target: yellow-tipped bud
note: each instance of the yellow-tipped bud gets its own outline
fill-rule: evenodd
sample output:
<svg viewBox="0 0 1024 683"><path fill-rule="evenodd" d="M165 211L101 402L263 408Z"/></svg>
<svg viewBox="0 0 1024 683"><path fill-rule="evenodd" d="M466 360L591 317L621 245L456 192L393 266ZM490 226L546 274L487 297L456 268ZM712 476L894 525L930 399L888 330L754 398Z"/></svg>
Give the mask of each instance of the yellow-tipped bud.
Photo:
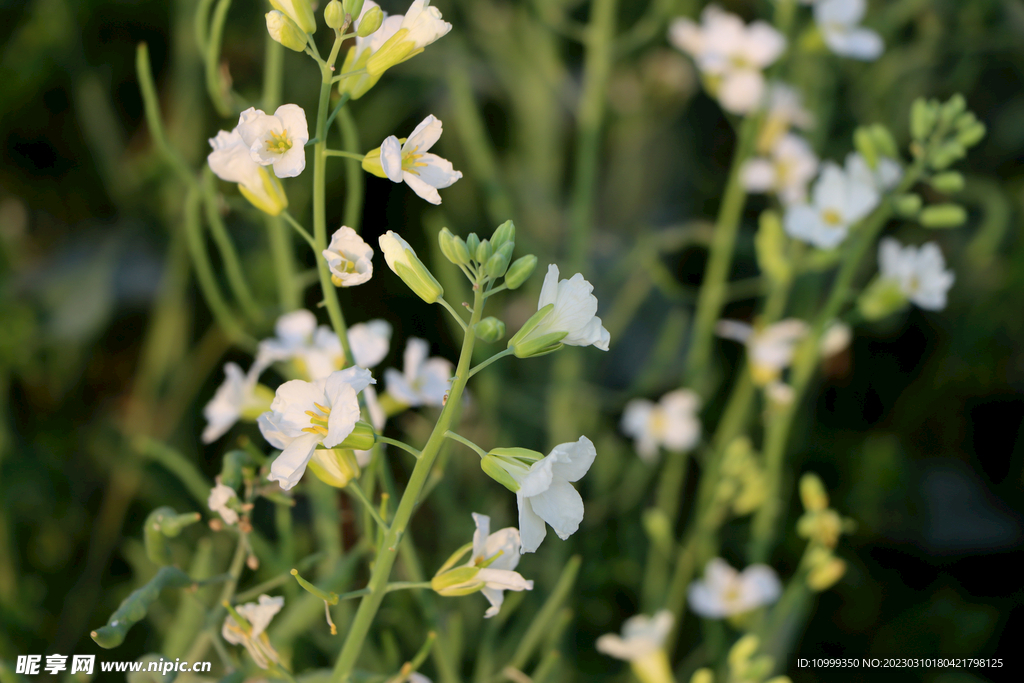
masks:
<svg viewBox="0 0 1024 683"><path fill-rule="evenodd" d="M835 585L845 574L847 567L846 562L838 558L833 557L810 570L806 579L808 587L817 592L825 591Z"/></svg>
<svg viewBox="0 0 1024 683"><path fill-rule="evenodd" d="M805 509L810 512L814 512L823 510L827 508L829 503L829 499L823 484L818 476L813 473L806 473L801 477L799 485L800 497Z"/></svg>
<svg viewBox="0 0 1024 683"><path fill-rule="evenodd" d="M419 296L427 303L436 303L443 294L443 288L428 269L418 258L414 250L399 236L390 230L379 238L379 244L389 267Z"/></svg>
<svg viewBox="0 0 1024 683"><path fill-rule="evenodd" d="M271 38L287 48L297 52L304 52L307 43L306 35L292 19L280 11L274 10L266 13L266 23L268 32Z"/></svg>
<svg viewBox="0 0 1024 683"><path fill-rule="evenodd" d="M362 37L366 37L372 34L378 30L382 24L384 18L382 10L378 7L373 7L368 10L359 23L356 30L357 36Z"/></svg>

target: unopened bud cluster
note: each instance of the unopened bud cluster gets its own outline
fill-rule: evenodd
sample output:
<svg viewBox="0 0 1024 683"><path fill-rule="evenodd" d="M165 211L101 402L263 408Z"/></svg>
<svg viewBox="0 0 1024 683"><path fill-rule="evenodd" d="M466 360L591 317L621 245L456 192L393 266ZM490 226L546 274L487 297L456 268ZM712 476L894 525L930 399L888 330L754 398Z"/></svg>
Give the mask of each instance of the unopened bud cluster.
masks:
<svg viewBox="0 0 1024 683"><path fill-rule="evenodd" d="M475 233L471 233L465 240L453 234L446 227L439 233L439 242L442 252L449 261L463 269L471 281L480 283L493 282L502 277L506 288L512 290L521 286L532 273L537 264L537 258L533 255L526 255L511 263L515 242L515 226L510 219L499 226L493 233L490 239L480 239Z"/></svg>

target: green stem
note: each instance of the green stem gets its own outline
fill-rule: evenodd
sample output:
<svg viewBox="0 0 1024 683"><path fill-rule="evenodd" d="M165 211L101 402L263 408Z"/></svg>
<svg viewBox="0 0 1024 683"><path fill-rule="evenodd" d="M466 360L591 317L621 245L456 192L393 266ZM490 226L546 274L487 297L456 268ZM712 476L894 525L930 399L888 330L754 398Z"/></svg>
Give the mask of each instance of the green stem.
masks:
<svg viewBox="0 0 1024 683"><path fill-rule="evenodd" d="M329 128L335 119L335 118L343 108L350 98L350 96L346 93L341 95L337 104L328 117L325 127L325 131ZM360 160L364 157L360 154L359 158Z"/></svg>
<svg viewBox="0 0 1024 683"><path fill-rule="evenodd" d="M462 328L464 332L467 331L467 326L465 322L454 308L442 297L437 300L441 303L453 317L458 323Z"/></svg>
<svg viewBox="0 0 1024 683"><path fill-rule="evenodd" d="M481 448L473 442L458 434L449 430L444 433L444 437L448 438L463 444L475 451L481 458L485 457L487 453Z"/></svg>
<svg viewBox="0 0 1024 683"><path fill-rule="evenodd" d="M368 587L370 591L363 599L351 624L349 632L332 674L331 683L349 682L358 657L387 589L387 582L397 555L400 541L407 528L417 501L430 473L444 440L444 435L450 428L461 403L462 395L468 380L468 373L475 341L475 335L466 333L448 400L413 470L390 527L380 547L374 562ZM474 311L471 321L471 325L479 321L484 307L484 299L478 287L474 293Z"/></svg>
<svg viewBox="0 0 1024 683"><path fill-rule="evenodd" d="M240 603L256 598L261 594L288 583L292 580L292 576L289 571L261 583L241 593L237 594L236 601ZM295 568L301 572L306 570L311 567L318 561L323 558L323 553L315 553L304 558L295 564Z"/></svg>
<svg viewBox="0 0 1024 683"><path fill-rule="evenodd" d="M365 156L355 153L351 153L346 151L340 150L326 150L325 155L329 157L339 157L357 160L362 160Z"/></svg>
<svg viewBox="0 0 1024 683"><path fill-rule="evenodd" d="M386 584L382 592L384 594L400 590L429 589L432 587L431 582L393 582ZM372 595L372 590L369 586L365 588L359 589L338 595L340 601Z"/></svg>
<svg viewBox="0 0 1024 683"><path fill-rule="evenodd" d="M237 251L232 242L218 210L215 184L213 172L207 164L203 172L204 203L206 216L212 236L220 252L228 282L235 297L250 320L259 323L263 318L262 313L253 296L241 266Z"/></svg>
<svg viewBox="0 0 1024 683"><path fill-rule="evenodd" d="M361 164L352 159L345 162L346 172L346 194L344 218L344 224L360 233L362 212L363 208L365 180ZM342 108L337 119L342 136L342 143L347 151L355 153L359 147L359 138L358 131L354 118L348 108Z"/></svg>
<svg viewBox="0 0 1024 683"><path fill-rule="evenodd" d="M514 349L506 349L498 353L483 361L471 369L469 377L471 377L492 363L502 358L514 353Z"/></svg>
<svg viewBox="0 0 1024 683"><path fill-rule="evenodd" d="M146 119L154 142L163 157L170 165L173 170L185 184L191 188L197 187L198 183L193 173L179 154L168 143L160 116L160 108L150 64L147 44L143 42L137 46L136 65L137 76L143 100Z"/></svg>
<svg viewBox="0 0 1024 683"><path fill-rule="evenodd" d="M228 100L225 96L229 93L229 89L223 80L220 73L220 55L223 30L232 0L219 0L212 17L204 53L206 84L208 93L215 108L222 117L230 117L233 113Z"/></svg>
<svg viewBox="0 0 1024 683"><path fill-rule="evenodd" d="M418 459L422 453L419 450L403 442L380 435L376 435L375 438L377 442L379 442L395 446L413 455Z"/></svg>
<svg viewBox="0 0 1024 683"><path fill-rule="evenodd" d="M388 526L380 516L378 512L374 507L373 504L359 485L357 481L351 480L345 488L355 496L364 506L370 515L380 528L382 532L388 532Z"/></svg>
<svg viewBox="0 0 1024 683"><path fill-rule="evenodd" d="M750 155L762 117L754 114L744 119L740 129L730 173L716 223L707 266L699 294L691 343L686 360L685 375L687 384L696 388L701 393L705 392L714 334L714 328L726 299L727 283L740 222L747 195L741 181L741 169L744 161Z"/></svg>
<svg viewBox="0 0 1024 683"><path fill-rule="evenodd" d="M287 211L284 211L279 215L284 218L300 236L302 236L314 252L318 254L316 241L314 239L302 225Z"/></svg>

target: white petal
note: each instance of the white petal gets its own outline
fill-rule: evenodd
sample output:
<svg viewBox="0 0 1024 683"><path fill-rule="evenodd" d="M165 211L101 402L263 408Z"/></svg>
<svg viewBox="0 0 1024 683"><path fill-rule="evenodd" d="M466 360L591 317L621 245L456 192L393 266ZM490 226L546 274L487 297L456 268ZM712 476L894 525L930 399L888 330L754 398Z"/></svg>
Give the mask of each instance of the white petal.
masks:
<svg viewBox="0 0 1024 683"><path fill-rule="evenodd" d="M767 192L775 187L777 182L775 166L771 161L761 158L755 158L747 161L741 169L741 181L748 192L755 193Z"/></svg>
<svg viewBox="0 0 1024 683"><path fill-rule="evenodd" d="M818 0L814 8L815 21L820 25L827 24L834 24L844 26L852 26L857 24L862 20L866 10L866 0Z"/></svg>
<svg viewBox="0 0 1024 683"><path fill-rule="evenodd" d="M328 420L328 434L322 438L325 447L332 448L343 442L352 432L356 423L360 418L360 410L356 391L350 384L342 384L334 394L330 395L332 405Z"/></svg>
<svg viewBox="0 0 1024 683"><path fill-rule="evenodd" d="M316 317L311 311L301 309L280 316L275 324L275 332L278 338L290 345L296 345L308 343L317 327Z"/></svg>
<svg viewBox="0 0 1024 683"><path fill-rule="evenodd" d="M517 478L520 488L518 492L524 496L531 497L539 494L545 491L551 486L553 479L552 470L555 460L550 456L548 456L532 464L526 474L518 477L511 471L512 476Z"/></svg>
<svg viewBox="0 0 1024 683"><path fill-rule="evenodd" d="M390 323L380 319L354 325L348 329L348 338L355 364L364 368L372 368L379 364L386 356L389 350L392 328Z"/></svg>
<svg viewBox="0 0 1024 683"><path fill-rule="evenodd" d="M771 26L763 21L755 21L748 26L746 43L743 47L743 53L750 62L762 69L774 63L786 48L786 40L781 33Z"/></svg>
<svg viewBox="0 0 1024 683"><path fill-rule="evenodd" d="M274 412L268 411L260 415L257 419L257 423L264 438L274 447L283 450L296 438L286 434L279 428L274 420Z"/></svg>
<svg viewBox="0 0 1024 683"><path fill-rule="evenodd" d="M444 397L450 389L453 366L450 362L443 358L435 357L427 360L421 369L416 382L419 396L424 405L439 407L444 405Z"/></svg>
<svg viewBox="0 0 1024 683"><path fill-rule="evenodd" d="M384 373L384 377L387 391L394 399L410 407L414 407L421 404L421 399L419 395L413 388L405 376L396 370L391 368L387 368Z"/></svg>
<svg viewBox="0 0 1024 683"><path fill-rule="evenodd" d="M286 178L295 177L301 174L305 167L306 162L305 157L305 148L296 142L291 148L282 154L277 155L273 162L273 167L275 175L279 178Z"/></svg>
<svg viewBox="0 0 1024 683"><path fill-rule="evenodd" d="M403 354L403 372L407 379L411 382L415 381L419 375L421 366L428 356L429 352L429 343L425 340L410 336Z"/></svg>
<svg viewBox="0 0 1024 683"><path fill-rule="evenodd" d="M236 423L245 404L247 398L246 394L247 380L241 369L237 364L228 362L225 366L225 380L216 391L214 397L203 409L203 414L208 423L202 434L202 442L211 443L218 439Z"/></svg>
<svg viewBox="0 0 1024 683"><path fill-rule="evenodd" d="M389 179L395 183L399 183L403 180L401 147L397 137L392 135L385 139L381 146L381 152L380 159L382 168Z"/></svg>
<svg viewBox="0 0 1024 683"><path fill-rule="evenodd" d="M453 169L452 163L446 159L430 153L423 155L417 162L414 173L422 180L429 185L439 189L447 188L463 177L462 173Z"/></svg>
<svg viewBox="0 0 1024 683"><path fill-rule="evenodd" d="M239 123L236 129L247 147L252 150L255 145L262 145L269 132L280 134L284 131L283 123L277 117L268 115L260 110L251 107L240 114ZM254 161L260 162L255 157Z"/></svg>
<svg viewBox="0 0 1024 683"><path fill-rule="evenodd" d="M721 320L716 323L715 331L718 336L740 342L745 343L750 339L753 333L753 328L748 324L732 320Z"/></svg>
<svg viewBox="0 0 1024 683"><path fill-rule="evenodd" d="M554 477L560 478L570 482L575 482L582 478L589 470L596 456L596 450L592 442L585 436L581 436L577 442L571 442L560 444L553 448L549 456L553 461L552 472Z"/></svg>
<svg viewBox="0 0 1024 683"><path fill-rule="evenodd" d="M519 525L521 540L521 553L535 552L546 536L546 528L544 520L534 512L530 500L520 493L516 494L519 511Z"/></svg>
<svg viewBox="0 0 1024 683"><path fill-rule="evenodd" d="M764 78L761 72L749 69L731 71L725 75L718 93L718 97L723 107L728 111L738 114L744 114L749 113L756 109L764 97L765 83Z"/></svg>
<svg viewBox="0 0 1024 683"><path fill-rule="evenodd" d="M513 527L507 527L487 535L483 550L484 556L489 559L499 555L489 566L496 569L511 570L516 568L520 559L519 547L521 543L519 531Z"/></svg>
<svg viewBox="0 0 1024 683"><path fill-rule="evenodd" d="M744 603L748 610L773 603L781 596L782 587L776 572L766 565L752 565L744 570L741 575L745 597Z"/></svg>
<svg viewBox="0 0 1024 683"><path fill-rule="evenodd" d="M571 484L563 480L554 479L546 491L530 498L530 502L535 512L552 527L558 536L564 540L577 531L584 515L584 505L580 495Z"/></svg>
<svg viewBox="0 0 1024 683"><path fill-rule="evenodd" d="M278 482L282 489L288 490L294 487L301 478L313 453L321 438L319 434L307 434L294 439L272 463L268 480Z"/></svg>
<svg viewBox="0 0 1024 683"><path fill-rule="evenodd" d="M550 264L544 280L542 286L538 303L538 310L549 304L555 303L557 297L559 280L559 270L556 264Z"/></svg>
<svg viewBox="0 0 1024 683"><path fill-rule="evenodd" d="M430 149L437 141L440 137L442 133L442 122L432 115L428 115L424 120L420 122L409 136L402 148L402 154L423 153Z"/></svg>
<svg viewBox="0 0 1024 683"><path fill-rule="evenodd" d="M307 120L303 109L297 105L293 104L285 104L278 107L274 114L282 123L284 128L287 132L294 146L302 147L309 139Z"/></svg>
<svg viewBox="0 0 1024 683"><path fill-rule="evenodd" d="M486 582L488 588L499 590L511 590L515 591L532 590L534 582L531 580L527 580L516 572L488 567L479 570L477 578Z"/></svg>
<svg viewBox="0 0 1024 683"><path fill-rule="evenodd" d="M613 634L606 634L599 637L595 643L595 647L597 651L615 658L628 661L638 657L636 650L635 645L626 641L617 635Z"/></svg>
<svg viewBox="0 0 1024 683"><path fill-rule="evenodd" d="M429 184L411 172L403 171L403 179L410 188L421 198L435 205L440 205L442 202L440 195L435 187Z"/></svg>

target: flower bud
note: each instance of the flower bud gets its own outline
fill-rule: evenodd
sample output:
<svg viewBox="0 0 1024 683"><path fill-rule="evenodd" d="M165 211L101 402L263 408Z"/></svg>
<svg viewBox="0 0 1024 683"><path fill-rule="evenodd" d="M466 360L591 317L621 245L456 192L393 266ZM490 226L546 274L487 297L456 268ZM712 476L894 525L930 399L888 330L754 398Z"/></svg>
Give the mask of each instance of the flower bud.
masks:
<svg viewBox="0 0 1024 683"><path fill-rule="evenodd" d="M501 248L494 253L487 261L484 268L485 274L495 280L505 274L509 266L510 257L515 245L511 243L505 243Z"/></svg>
<svg viewBox="0 0 1024 683"><path fill-rule="evenodd" d="M922 204L922 200L920 196L912 193L908 193L895 198L894 203L894 208L899 215L905 218L916 218L921 210Z"/></svg>
<svg viewBox="0 0 1024 683"><path fill-rule="evenodd" d="M493 316L489 316L478 322L474 328L474 332L477 338L485 342L490 343L496 342L502 339L505 334L506 328L504 323Z"/></svg>
<svg viewBox="0 0 1024 683"><path fill-rule="evenodd" d="M856 127L854 134L854 143L857 150L864 158L868 165L872 170L876 169L878 165L878 151L873 137L868 128L864 126Z"/></svg>
<svg viewBox="0 0 1024 683"><path fill-rule="evenodd" d="M466 239L467 248L472 258L475 258L480 244L479 237L475 233L471 233Z"/></svg>
<svg viewBox="0 0 1024 683"><path fill-rule="evenodd" d="M939 119L944 125L948 125L954 122L956 118L966 110L966 102L962 94L958 93L952 96L940 109Z"/></svg>
<svg viewBox="0 0 1024 683"><path fill-rule="evenodd" d="M332 29L340 29L345 25L346 19L346 11L342 3L337 0L331 0L327 5L324 11L324 19L327 26Z"/></svg>
<svg viewBox="0 0 1024 683"><path fill-rule="evenodd" d="M955 171L949 171L932 177L930 183L935 190L948 194L956 193L963 190L965 183L963 175Z"/></svg>
<svg viewBox="0 0 1024 683"><path fill-rule="evenodd" d="M308 464L309 469L322 481L330 486L337 488L344 488L350 481L359 477L360 469L354 454L352 450L339 448L333 449L315 449L312 457Z"/></svg>
<svg viewBox="0 0 1024 683"><path fill-rule="evenodd" d="M266 14L267 29L271 38L285 47L297 52L303 52L306 47L306 35L294 21L279 10L272 10Z"/></svg>
<svg viewBox="0 0 1024 683"><path fill-rule="evenodd" d="M288 200L283 187L279 180L266 167L262 166L258 169L261 180L261 186L253 189L239 183L239 191L254 207L272 216L278 216L288 205Z"/></svg>
<svg viewBox="0 0 1024 683"><path fill-rule="evenodd" d="M460 237L454 235L452 244L456 259L456 263L462 265L467 265L472 261L466 242Z"/></svg>
<svg viewBox="0 0 1024 683"><path fill-rule="evenodd" d="M490 241L492 245L495 249L499 249L507 242L515 243L515 227L512 220L507 220L495 229Z"/></svg>
<svg viewBox="0 0 1024 683"><path fill-rule="evenodd" d="M443 254L448 260L454 264L458 264L453 246L454 235L445 227L439 232L438 237L439 245Z"/></svg>
<svg viewBox="0 0 1024 683"><path fill-rule="evenodd" d="M866 320L873 321L882 319L903 308L908 301L898 282L890 279L876 278L862 293L856 302L860 312Z"/></svg>
<svg viewBox="0 0 1024 683"><path fill-rule="evenodd" d="M517 492L520 487L518 481L512 476L511 472L516 472L518 476L524 475L528 472L531 464L545 457L541 453L523 448L514 447L510 448L499 448L493 449L481 459L481 468L487 475L513 492Z"/></svg>
<svg viewBox="0 0 1024 683"><path fill-rule="evenodd" d="M756 635L748 634L740 638L729 651L727 656L729 668L733 670L745 670L747 667L751 658L757 651L760 645L759 639Z"/></svg>
<svg viewBox="0 0 1024 683"><path fill-rule="evenodd" d="M937 114L936 107L923 98L917 98L913 103L911 108L910 125L912 135L915 141L925 141L931 134L937 119Z"/></svg>
<svg viewBox="0 0 1024 683"><path fill-rule="evenodd" d="M897 158L899 155L899 151L895 141L891 133L885 125L881 124L874 124L869 127L870 133L876 148L881 155L892 158Z"/></svg>
<svg viewBox="0 0 1024 683"><path fill-rule="evenodd" d="M494 252L488 239L482 239L480 242L475 251L475 261L481 264L486 264Z"/></svg>
<svg viewBox="0 0 1024 683"><path fill-rule="evenodd" d="M929 160L932 167L937 170L943 170L947 168L957 161L963 158L966 154L965 148L957 140L953 140L944 144L934 151Z"/></svg>
<svg viewBox="0 0 1024 683"><path fill-rule="evenodd" d="M712 670L708 668L701 668L694 672L690 680L690 683L714 683L714 675Z"/></svg>
<svg viewBox="0 0 1024 683"><path fill-rule="evenodd" d="M807 584L811 590L819 592L827 590L836 584L843 576L846 572L847 567L846 562L838 558L832 557L827 561L820 564L811 569L806 578Z"/></svg>
<svg viewBox="0 0 1024 683"><path fill-rule="evenodd" d="M986 133L986 128L984 123L976 122L971 125L958 132L956 139L959 144L966 148L972 147L978 144L984 137Z"/></svg>
<svg viewBox="0 0 1024 683"><path fill-rule="evenodd" d="M270 0L272 7L288 16L304 33L313 34L316 30L316 20L309 0Z"/></svg>
<svg viewBox="0 0 1024 683"><path fill-rule="evenodd" d="M364 0L344 0L344 11L352 17L358 17L362 10L364 4Z"/></svg>
<svg viewBox="0 0 1024 683"><path fill-rule="evenodd" d="M822 482L818 476L812 473L806 473L801 478L799 484L800 497L805 509L810 512L814 512L823 510L827 508L829 503L829 499Z"/></svg>
<svg viewBox="0 0 1024 683"><path fill-rule="evenodd" d="M371 7L362 18L357 27L356 32L358 37L366 37L372 34L378 30L382 24L384 18L382 10L378 7Z"/></svg>
<svg viewBox="0 0 1024 683"><path fill-rule="evenodd" d="M418 258L414 250L400 236L389 230L379 238L379 244L388 265L415 293L427 303L436 303L443 294L443 288L426 267Z"/></svg>
<svg viewBox="0 0 1024 683"><path fill-rule="evenodd" d="M926 207L921 213L920 218L921 225L928 228L952 228L957 227L965 223L967 219L967 215L965 209L959 205L949 203Z"/></svg>
<svg viewBox="0 0 1024 683"><path fill-rule="evenodd" d="M519 258L509 267L505 275L505 285L510 290L514 290L518 288L530 277L536 266L538 261L537 257L531 254Z"/></svg>

